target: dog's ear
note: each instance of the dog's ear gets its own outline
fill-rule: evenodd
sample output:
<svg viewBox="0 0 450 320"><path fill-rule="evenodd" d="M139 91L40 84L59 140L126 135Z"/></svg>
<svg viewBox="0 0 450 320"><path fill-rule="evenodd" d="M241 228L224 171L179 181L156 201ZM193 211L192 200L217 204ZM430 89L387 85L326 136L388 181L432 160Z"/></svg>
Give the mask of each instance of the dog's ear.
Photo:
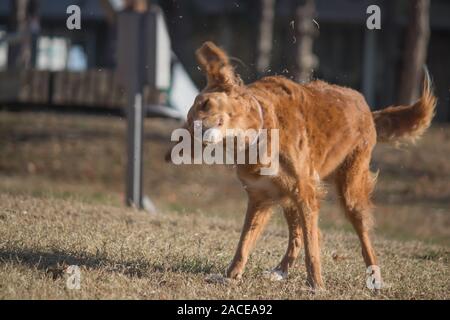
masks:
<svg viewBox="0 0 450 320"><path fill-rule="evenodd" d="M208 82L208 86L218 86L226 88L230 88L241 84L241 80L235 73L234 69L230 63L227 54L221 49L211 42L206 42L197 50L196 55L198 61L204 73L206 74Z"/></svg>

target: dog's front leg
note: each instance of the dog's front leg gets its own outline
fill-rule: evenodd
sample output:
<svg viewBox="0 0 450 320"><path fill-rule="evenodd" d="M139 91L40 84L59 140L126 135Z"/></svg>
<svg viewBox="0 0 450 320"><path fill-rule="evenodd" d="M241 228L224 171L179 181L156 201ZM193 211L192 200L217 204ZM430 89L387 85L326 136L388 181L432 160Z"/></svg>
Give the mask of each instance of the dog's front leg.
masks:
<svg viewBox="0 0 450 320"><path fill-rule="evenodd" d="M275 268L274 272L278 274L279 277L283 278L287 277L289 268L293 267L301 249L303 240L303 236L301 224L300 219L300 214L296 206L291 204L283 206L284 215L289 229L289 236L288 247L284 256L279 265Z"/></svg>
<svg viewBox="0 0 450 320"><path fill-rule="evenodd" d="M237 279L241 279L249 254L268 221L271 215L271 206L263 205L251 198L249 198L248 206L245 221L238 246L234 257L228 269L226 274L228 278Z"/></svg>
<svg viewBox="0 0 450 320"><path fill-rule="evenodd" d="M319 241L319 231L318 222L319 206L316 191L314 186L314 182L304 179L300 185L295 196L300 214L300 219L303 231L303 236L305 251L305 262L307 270L307 284L314 290L319 290L324 289L324 286L321 273L320 248Z"/></svg>

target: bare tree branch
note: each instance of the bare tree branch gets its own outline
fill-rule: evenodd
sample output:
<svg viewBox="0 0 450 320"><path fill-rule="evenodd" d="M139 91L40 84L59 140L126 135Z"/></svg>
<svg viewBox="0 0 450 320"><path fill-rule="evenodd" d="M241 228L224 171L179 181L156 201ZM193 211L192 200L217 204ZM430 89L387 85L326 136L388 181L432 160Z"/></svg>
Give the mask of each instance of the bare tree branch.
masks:
<svg viewBox="0 0 450 320"><path fill-rule="evenodd" d="M296 18L297 32L297 55L296 59L297 63L297 81L302 82L306 82L310 80L313 71L318 65L318 59L313 50L314 38L318 35L317 26L314 19L316 15L315 0L306 0L303 5L298 5Z"/></svg>
<svg viewBox="0 0 450 320"><path fill-rule="evenodd" d="M261 14L259 30L258 49L257 64L256 64L258 73L262 74L269 68L272 50L273 32L274 22L275 0L261 0Z"/></svg>
<svg viewBox="0 0 450 320"><path fill-rule="evenodd" d="M400 104L410 104L419 97L419 89L423 71L422 68L426 61L428 45L430 35L429 16L429 10L430 0L410 0L410 18L407 31L406 43L403 55L403 63L400 80L399 101Z"/></svg>

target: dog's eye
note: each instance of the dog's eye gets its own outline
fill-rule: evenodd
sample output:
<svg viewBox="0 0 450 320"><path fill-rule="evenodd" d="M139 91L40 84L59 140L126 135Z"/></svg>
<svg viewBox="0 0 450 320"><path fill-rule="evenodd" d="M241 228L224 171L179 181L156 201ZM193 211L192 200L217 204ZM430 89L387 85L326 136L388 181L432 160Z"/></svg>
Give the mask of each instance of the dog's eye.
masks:
<svg viewBox="0 0 450 320"><path fill-rule="evenodd" d="M209 109L209 99L208 99L204 102L203 102L200 108L201 110L206 111Z"/></svg>

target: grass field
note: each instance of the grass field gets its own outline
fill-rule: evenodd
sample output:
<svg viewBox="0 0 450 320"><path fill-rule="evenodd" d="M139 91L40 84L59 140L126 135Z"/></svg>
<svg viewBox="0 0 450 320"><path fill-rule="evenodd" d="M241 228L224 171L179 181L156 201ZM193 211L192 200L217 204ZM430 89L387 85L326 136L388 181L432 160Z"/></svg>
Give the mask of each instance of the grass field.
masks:
<svg viewBox="0 0 450 320"><path fill-rule="evenodd" d="M179 125L174 121L153 119L146 122L145 189L155 202L160 212L153 216L122 207L125 158L125 125L119 118L0 112L0 299L21 298L46 299L84 298L215 299L263 298L292 299L450 299L449 265L450 241L450 127L433 127L417 145L399 150L386 146L376 147L372 169L381 171L375 195L377 226L374 237L382 271L387 287L375 296L365 288L365 272L357 238L335 203L332 188L324 202L320 221L323 237L323 268L327 291L314 295L305 290L305 269L301 258L287 281L273 283L263 277L263 271L274 267L284 253L287 237L285 224L277 212L250 259L243 281L220 284L206 282L208 275L223 272L234 253L245 211L245 195L230 167L177 167L165 164L163 158L172 129ZM69 264L81 267L81 290L67 290L64 270Z"/></svg>

